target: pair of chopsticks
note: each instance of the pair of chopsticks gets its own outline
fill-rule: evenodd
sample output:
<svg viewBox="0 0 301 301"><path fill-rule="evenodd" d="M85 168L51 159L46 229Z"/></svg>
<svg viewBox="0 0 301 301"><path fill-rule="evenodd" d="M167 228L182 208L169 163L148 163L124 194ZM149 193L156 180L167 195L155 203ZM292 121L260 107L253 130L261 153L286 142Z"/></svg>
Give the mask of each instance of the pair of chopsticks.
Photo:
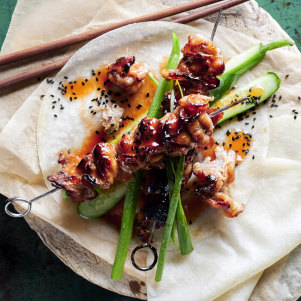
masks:
<svg viewBox="0 0 301 301"><path fill-rule="evenodd" d="M212 4L214 4L195 13L174 20L171 22L180 23L187 23L209 15L219 11L221 9L226 9L247 1L249 0L197 0L182 5L176 6L153 13L115 23L79 34L36 46L6 55L0 56L0 66L2 66L20 61L26 59L70 46L76 44L88 41L112 30L131 24L140 22L153 21L161 19L194 9ZM6 89L35 78L41 77L53 72L61 69L68 61L71 57L67 57L54 62L10 77L0 81L0 90Z"/></svg>

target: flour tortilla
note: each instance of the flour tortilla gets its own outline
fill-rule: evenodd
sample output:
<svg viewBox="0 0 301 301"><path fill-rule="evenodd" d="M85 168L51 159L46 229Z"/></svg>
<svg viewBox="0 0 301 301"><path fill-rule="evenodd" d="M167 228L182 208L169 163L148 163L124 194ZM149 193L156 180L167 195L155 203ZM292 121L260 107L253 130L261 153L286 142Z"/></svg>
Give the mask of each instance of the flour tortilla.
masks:
<svg viewBox="0 0 301 301"><path fill-rule="evenodd" d="M296 95L301 95L300 87L295 85L300 79L300 56L291 53L286 49L281 49L267 55L265 60L240 80L239 86L268 71L273 71L283 78L290 72L290 79L283 82L280 91L283 95L279 108L272 112L274 118L269 118L272 109L262 105L257 111L255 127L252 131L254 138L250 156L237 169L236 180L230 189L234 198L246 204L246 211L236 219L225 218L220 210L207 208L190 228L195 249L192 254L183 257L170 245L162 282L154 283L154 270L145 274L134 269L128 260L125 267L125 274L147 282L147 294L150 300L181 300L185 295L188 300L212 300L247 279L269 266L291 250L301 241L301 226L299 222L301 207L297 202L301 188L301 159L298 151L301 145L300 136L301 124L300 119L294 120L291 112L292 108L301 111ZM111 62L122 55L135 55L138 61L147 62L159 77L159 65L163 57L169 55L171 47L171 33L176 32L182 46L186 43L188 34L200 33L208 37L212 26L205 22L200 30L189 26L163 22L148 22L143 24L135 24L116 30L94 40L79 50L55 78L55 83L47 92L41 107L38 128L38 146L39 158L44 177L61 168L56 162L58 153L62 150L79 147L84 140L88 129L79 114L80 106L88 105L89 98L70 103L61 96L56 86L66 74L71 81L80 76L89 77L92 69ZM110 265L113 261L118 235L118 231L101 220L84 220L78 217L74 205L62 199L61 193L56 193L52 202L37 203L32 210L66 231L79 244L101 258ZM230 57L259 42L220 26L214 42L221 49L225 57ZM215 133L217 139L222 141L226 129L239 128L251 130L251 124L229 122ZM65 108L64 113L55 118L50 108L53 100L50 94L60 98ZM109 269L100 276L105 284L109 276ZM293 58L296 62L293 67L290 62ZM46 186L51 188L46 179ZM252 160L253 154L256 159Z"/></svg>

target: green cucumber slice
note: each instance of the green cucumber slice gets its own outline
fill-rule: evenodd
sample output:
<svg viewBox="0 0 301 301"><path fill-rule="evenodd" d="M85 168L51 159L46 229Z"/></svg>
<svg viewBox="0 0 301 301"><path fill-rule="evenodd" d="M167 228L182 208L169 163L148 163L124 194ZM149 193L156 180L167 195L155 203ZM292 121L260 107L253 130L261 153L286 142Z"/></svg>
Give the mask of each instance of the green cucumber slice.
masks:
<svg viewBox="0 0 301 301"><path fill-rule="evenodd" d="M114 207L124 196L126 192L127 188L128 182L118 182L108 189L102 189L98 187L94 187L98 193L98 196L94 199L88 202L82 202L78 204L78 212L81 217L88 219L97 218L104 214Z"/></svg>
<svg viewBox="0 0 301 301"><path fill-rule="evenodd" d="M269 72L249 83L245 86L232 91L228 95L216 102L211 106L215 107L222 108L230 104L234 101L250 96L250 97L255 96L261 98L257 100L257 104L253 103L248 103L244 102L224 111L224 116L217 124L221 123L228 119L237 115L249 109L262 102L268 98L276 92L279 88L281 80L275 73Z"/></svg>
<svg viewBox="0 0 301 301"><path fill-rule="evenodd" d="M294 45L291 41L287 40L278 40L265 45L261 43L249 49L234 57L227 62L225 66L225 70L222 76L219 77L220 81L219 87L215 89L211 92L211 96L213 96L216 101L222 98L233 86L238 80L240 76L252 68L260 62L264 57L267 51L286 46L290 46Z"/></svg>
<svg viewBox="0 0 301 301"><path fill-rule="evenodd" d="M63 189L63 198L68 201L72 200L71 199L67 194L65 189L64 191Z"/></svg>

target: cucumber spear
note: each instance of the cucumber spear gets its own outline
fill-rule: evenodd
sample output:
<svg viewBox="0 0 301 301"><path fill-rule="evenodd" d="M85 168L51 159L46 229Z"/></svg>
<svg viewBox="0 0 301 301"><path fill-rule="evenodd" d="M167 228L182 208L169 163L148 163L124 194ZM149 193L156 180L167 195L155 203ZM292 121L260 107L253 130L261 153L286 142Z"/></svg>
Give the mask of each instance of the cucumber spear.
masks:
<svg viewBox="0 0 301 301"><path fill-rule="evenodd" d="M216 102L211 106L221 108L228 108L224 112L223 118L219 120L217 124L219 124L230 118L242 113L257 105L261 103L272 95L278 90L280 86L281 80L275 73L269 72L251 82L244 86L233 91L223 98ZM240 102L240 104L236 104L236 102ZM245 101L240 101L243 99ZM229 106L229 108L226 107Z"/></svg>
<svg viewBox="0 0 301 301"><path fill-rule="evenodd" d="M225 69L223 75L219 77L220 81L219 87L213 90L210 95L214 97L214 102L222 98L234 85L238 81L239 77L259 63L264 57L267 51L286 46L290 46L294 45L291 41L287 40L280 40L264 45L261 43L245 51L229 60L226 64Z"/></svg>

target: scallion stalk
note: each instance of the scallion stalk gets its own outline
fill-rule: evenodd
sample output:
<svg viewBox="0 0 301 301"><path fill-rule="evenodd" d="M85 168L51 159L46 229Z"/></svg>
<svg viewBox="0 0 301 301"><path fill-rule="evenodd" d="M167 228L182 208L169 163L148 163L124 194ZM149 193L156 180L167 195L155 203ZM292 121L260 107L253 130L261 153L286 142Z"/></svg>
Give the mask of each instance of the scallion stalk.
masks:
<svg viewBox="0 0 301 301"><path fill-rule="evenodd" d="M154 85L158 87L159 83L158 82L155 78L152 73L149 72L147 75L151 80L152 81Z"/></svg>
<svg viewBox="0 0 301 301"><path fill-rule="evenodd" d="M179 196L179 201L178 203L176 215L177 229L179 243L180 247L181 255L186 255L192 252L193 250L193 246L191 240L189 229L187 222L187 221L180 197Z"/></svg>
<svg viewBox="0 0 301 301"><path fill-rule="evenodd" d="M176 213L176 217L175 222L177 229L178 236L178 240L179 244L177 244L174 231L175 231L175 224L173 227L171 235L172 240L175 246L180 248L181 254L182 255L186 255L193 251L193 246L191 240L189 229L187 221L184 210L182 205L180 193L179 194L179 201ZM168 164L167 164L168 186L169 184L170 200L173 188L173 184L172 179L173 179L173 175L170 175L172 169L174 176L175 175L174 166L176 162L174 162L176 158L169 158ZM184 167L183 165L183 169L184 171Z"/></svg>
<svg viewBox="0 0 301 301"><path fill-rule="evenodd" d="M135 179L130 181L128 185L128 188L125 199L122 220L120 234L114 262L111 274L111 279L116 280L120 280L122 277L125 262L131 239L133 227L136 208L137 202L139 195L142 177L142 171L137 171Z"/></svg>
<svg viewBox="0 0 301 301"><path fill-rule="evenodd" d="M126 194L123 213L121 226L120 235L114 262L112 270L111 277L113 280L117 280L121 279L124 267L126 257L129 247L132 234L133 227L136 207L140 189L141 184L142 172L137 172L135 180L132 180L129 186ZM160 114L159 110L164 97L165 92L170 90L172 83L162 78L157 89L148 112L147 116L151 118L157 118ZM171 53L168 61L166 67L168 69L173 69L177 67L180 55L180 45L177 37L173 32L173 45Z"/></svg>
<svg viewBox="0 0 301 301"><path fill-rule="evenodd" d="M164 97L164 94L171 89L172 83L171 81L167 81L166 79L162 78L159 84L155 94L148 112L147 116L151 118L156 118L158 115L160 107ZM171 53L168 61L166 65L166 69L173 69L177 67L180 55L180 46L179 41L176 35L177 34L172 33L173 37L173 45Z"/></svg>
<svg viewBox="0 0 301 301"><path fill-rule="evenodd" d="M169 193L169 201L171 201L172 192L174 183L174 175L175 173L172 158L168 157L167 172L168 185ZM176 220L175 218L174 223L172 228L171 237L172 241L174 245L178 248L180 248L179 244L177 240L175 232L176 232Z"/></svg>
<svg viewBox="0 0 301 301"><path fill-rule="evenodd" d="M169 206L168 214L165 226L159 254L157 269L155 279L155 281L160 281L162 278L163 270L167 251L172 229L174 222L177 209L182 182L184 165L185 160L185 156L181 154L177 167L175 177L175 181L173 187L172 196L170 201Z"/></svg>

